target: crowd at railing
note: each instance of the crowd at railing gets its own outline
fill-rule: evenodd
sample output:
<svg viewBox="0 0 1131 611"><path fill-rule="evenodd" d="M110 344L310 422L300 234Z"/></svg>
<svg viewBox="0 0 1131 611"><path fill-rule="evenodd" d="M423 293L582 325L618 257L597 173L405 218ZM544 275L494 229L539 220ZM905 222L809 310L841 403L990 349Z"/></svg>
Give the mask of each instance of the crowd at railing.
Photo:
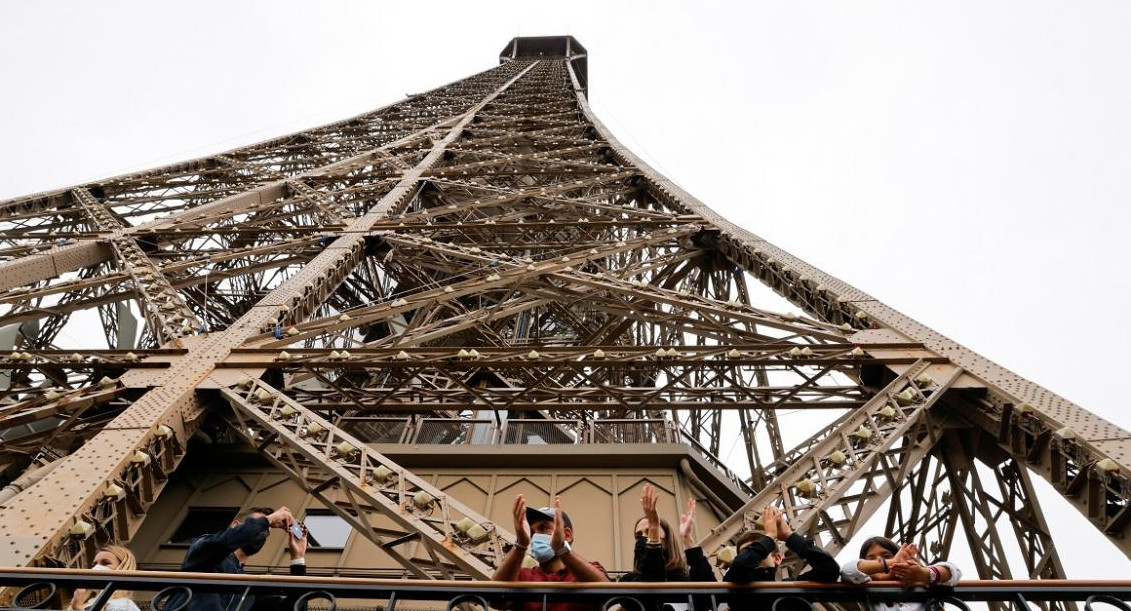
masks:
<svg viewBox="0 0 1131 611"><path fill-rule="evenodd" d="M694 539L695 502L691 499L676 528L659 517L657 490L645 484L641 498L642 516L635 522L634 568L614 583L600 563L587 561L573 546L576 532L559 496L551 507L532 508L520 494L513 503L515 539L489 582L442 582L306 577L306 553L309 533L287 508L252 508L223 530L195 538L187 550L179 573L139 573L133 553L113 544L97 551L89 570L0 569L0 600L7 608L68 609L75 611L141 611L138 602L154 611L275 611L348 608L371 609L419 608L420 602L442 603L446 609L499 608L520 611L582 611L599 609L656 610L768 609L772 611L813 611L817 603L829 610L853 603L872 611L929 611L948 604L965 611L969 600L1005 602L1027 611L1031 602L1084 602L1087 611L1100 602L1124 611L1131 611L1131 582L1022 582L1002 589L996 581L960 585L961 571L949 562L922 564L914 544L899 545L881 536L865 540L858 558L841 565L811 540L792 530L784 515L771 504L761 513L762 530L741 534L724 560L728 566L721 583ZM272 529L283 531L290 557L289 577L245 577L244 566L262 549ZM810 569L778 582L787 549Z"/></svg>

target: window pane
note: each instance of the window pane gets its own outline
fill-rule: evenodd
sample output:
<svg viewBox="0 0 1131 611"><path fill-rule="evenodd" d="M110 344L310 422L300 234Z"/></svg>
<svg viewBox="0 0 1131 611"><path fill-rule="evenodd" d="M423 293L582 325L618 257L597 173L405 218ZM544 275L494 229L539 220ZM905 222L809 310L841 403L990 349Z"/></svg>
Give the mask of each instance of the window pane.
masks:
<svg viewBox="0 0 1131 611"><path fill-rule="evenodd" d="M343 548L352 531L352 527L342 518L327 511L312 511L307 514L304 523L309 531L308 545L312 548Z"/></svg>
<svg viewBox="0 0 1131 611"><path fill-rule="evenodd" d="M236 519L239 508L232 507L224 508L190 508L185 518L167 543L172 544L189 544L197 537L222 531L228 527L233 519Z"/></svg>

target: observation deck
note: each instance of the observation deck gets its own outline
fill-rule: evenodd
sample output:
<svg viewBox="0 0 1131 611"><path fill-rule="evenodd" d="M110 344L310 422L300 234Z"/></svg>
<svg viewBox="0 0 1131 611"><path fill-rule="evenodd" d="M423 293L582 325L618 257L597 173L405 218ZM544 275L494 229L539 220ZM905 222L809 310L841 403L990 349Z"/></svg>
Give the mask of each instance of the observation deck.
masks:
<svg viewBox="0 0 1131 611"><path fill-rule="evenodd" d="M554 583L528 583L469 581L412 581L385 579L328 578L263 575L229 575L134 571L110 572L45 569L5 569L0 572L0 588L20 588L9 608L28 609L60 608L75 588L97 588L99 593L87 611L101 611L115 590L130 590L134 600L159 611L184 611L193 595L205 592L229 593L242 597L273 597L281 602L278 608L335 610L340 609L484 609L524 603L541 604L544 609L555 603L579 603L605 609L619 604L625 610L658 608L665 603L683 604L690 609L715 611L727 602L732 608L777 609L780 601L812 611L817 603L828 609L842 609L879 603L923 602L930 608L940 604L957 611L970 611L970 603L988 603L993 608L1029 609L1035 603L1043 608L1050 603L1063 607L1082 602L1083 611L1097 611L1101 608L1131 611L1131 581L1020 580L968 581L951 588L905 588L888 581L859 586L797 582L773 582L740 586L724 583Z"/></svg>

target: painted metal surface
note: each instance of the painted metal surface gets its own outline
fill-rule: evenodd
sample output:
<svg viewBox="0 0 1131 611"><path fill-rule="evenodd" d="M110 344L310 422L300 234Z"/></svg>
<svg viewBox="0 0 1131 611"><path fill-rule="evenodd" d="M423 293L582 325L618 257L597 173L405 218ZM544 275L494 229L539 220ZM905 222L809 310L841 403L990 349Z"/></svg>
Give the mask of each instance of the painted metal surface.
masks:
<svg viewBox="0 0 1131 611"><path fill-rule="evenodd" d="M233 388L244 381L354 448L381 442L381 417L429 424L413 441L449 445L502 435L536 455L541 445L586 437L578 448L657 435L680 440L727 479L746 476L707 498L749 494L743 509L713 503L724 520L703 542L710 553L756 525L756 512L771 501L836 550L887 500L911 493L948 516L933 523L893 502L888 525L944 550L973 523L1027 520L1021 550L1030 576L1055 577L1063 573L1049 532L1033 499L1026 468L1049 480L1125 553L1131 552L1130 434L985 359L721 217L642 162L612 136L587 105L586 51L571 38L519 39L509 44L498 67L352 119L201 159L0 204L0 324L13 338L12 353L0 360L10 382L0 392L0 465L6 478L56 457L61 466L0 506L0 565L78 565L104 540L130 540L199 430L214 434L234 401L240 430L308 490L328 482L348 488L341 455L305 446L304 433ZM487 575L507 529L491 527L490 550L459 544L450 524L417 521L373 496L349 515L363 529L362 509L396 520L400 539L426 541L424 560L388 545L388 553L413 575ZM798 410L828 414L825 424L803 435L784 429L780 417ZM994 531L977 566L984 576L1004 576L1002 543ZM966 454L938 444L944 430L958 428L985 441ZM116 345L130 303L144 316L136 347ZM997 469L1000 495L987 493L971 464ZM773 304L751 288L759 281L785 299ZM970 495L942 500L948 486L966 486ZM302 454L302 469L287 468L282 457ZM436 497L403 469L401 480ZM460 508L460 515L482 525L491 521ZM311 473L338 474L311 485Z"/></svg>

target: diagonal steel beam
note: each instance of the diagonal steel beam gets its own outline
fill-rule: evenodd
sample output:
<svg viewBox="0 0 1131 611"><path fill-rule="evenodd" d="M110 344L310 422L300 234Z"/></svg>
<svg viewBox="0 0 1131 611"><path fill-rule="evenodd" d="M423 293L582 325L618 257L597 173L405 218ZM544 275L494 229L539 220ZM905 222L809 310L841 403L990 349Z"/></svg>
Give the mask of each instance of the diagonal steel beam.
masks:
<svg viewBox="0 0 1131 611"><path fill-rule="evenodd" d="M429 550L474 578L488 579L505 553L504 544L513 543L514 535L377 452L266 383L248 379L239 387L221 390L235 411L239 434L307 491L317 495L331 508L377 544L407 570L418 576L429 576L425 569L436 567L431 561L424 566L412 554L399 552L395 543L412 535L427 545ZM389 537L378 533L373 514L379 514L404 532L401 537ZM351 499L349 504L342 505L343 498Z"/></svg>
<svg viewBox="0 0 1131 611"><path fill-rule="evenodd" d="M954 367L938 366L928 374L929 363L919 361L896 377L829 435L813 446L743 506L710 532L700 543L705 551L711 551L745 531L755 527L758 512L769 503L782 504L798 531L807 532L818 526L832 535L831 549L839 549L865 517L863 499L889 494L898 485L905 472L887 475L893 464L900 463L888 453L907 454L907 448L896 445L903 440L910 445L921 445L918 438L908 435L923 428L928 409L939 400L962 371ZM870 489L854 496L847 494L857 482L866 477L870 483L879 471L889 480L889 486L883 488L869 484ZM829 518L829 509L839 504L846 514L841 519ZM913 464L909 455L903 470L909 470ZM855 507L847 507L853 500Z"/></svg>
<svg viewBox="0 0 1131 611"><path fill-rule="evenodd" d="M222 361L231 350L268 326L268 320L291 308L302 309L330 291L349 272L348 261L355 260L364 245L364 236L371 224L411 197L423 172L439 161L446 146L457 138L479 110L538 65L534 61L485 96L458 119L442 139L435 141L428 154L410 171L367 214L352 221L338 238L305 268L267 295L259 304L224 331L195 341L186 356L156 378L158 387L142 396L92 439L65 459L66 463L35 486L55 490L58 501L45 508L30 495L22 494L0 508L0 538L11 542L0 550L0 565L13 566L50 562L75 567L97 544L97 537L85 537L73 546L71 533L83 516L95 515L108 502L103 494L106 485L137 469L131 458L169 437L179 450L196 429L203 409L197 398L196 387L214 373L215 363ZM137 510L123 532L115 532L115 539L128 540L152 500L153 493L137 498ZM170 454L170 469L178 464L184 451ZM157 479L146 491L159 491L165 482Z"/></svg>
<svg viewBox="0 0 1131 611"><path fill-rule="evenodd" d="M622 165L635 167L642 173L647 191L665 204L697 215L720 230L719 251L797 306L829 323L864 328L873 324L896 331L949 359L989 392L988 411L971 419L993 434L1001 427L1018 427L1012 408L1025 407L1025 431L1017 434L1034 440L1029 448L1012 454L1064 493L1066 499L1097 526L1126 556L1131 554L1131 432L1107 421L1076 404L1023 377L887 305L872 296L819 269L753 233L733 223L665 177L620 143L591 110L572 63L568 67L580 110L608 145L613 158ZM1082 495L1072 488L1073 481L1088 492ZM1110 467L1096 470L1096 464L1106 464ZM1055 431L1063 433L1049 443Z"/></svg>

